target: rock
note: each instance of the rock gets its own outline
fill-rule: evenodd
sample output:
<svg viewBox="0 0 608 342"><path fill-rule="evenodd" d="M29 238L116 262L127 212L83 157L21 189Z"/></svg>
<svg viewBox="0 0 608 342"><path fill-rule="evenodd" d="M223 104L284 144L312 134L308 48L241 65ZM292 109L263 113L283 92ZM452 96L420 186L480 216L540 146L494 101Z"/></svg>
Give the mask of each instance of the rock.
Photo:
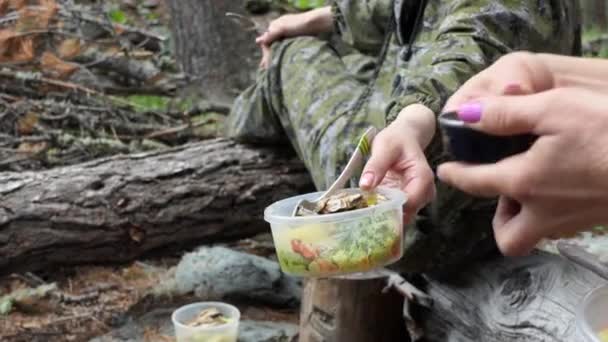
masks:
<svg viewBox="0 0 608 342"><path fill-rule="evenodd" d="M143 7L146 8L157 8L160 4L160 0L145 0L142 4Z"/></svg>
<svg viewBox="0 0 608 342"><path fill-rule="evenodd" d="M123 0L121 5L126 8L135 9L137 8L137 0Z"/></svg>
<svg viewBox="0 0 608 342"><path fill-rule="evenodd" d="M258 15L264 14L270 11L271 9L272 1L270 0L246 0L245 3L245 9L250 13Z"/></svg>
<svg viewBox="0 0 608 342"><path fill-rule="evenodd" d="M175 308L169 309L160 309L154 310L136 319L132 318L127 321L123 326L104 335L90 340L89 342L143 342L151 340L145 337L150 335L152 331L160 341L163 337L174 338L174 329L171 320L171 314Z"/></svg>
<svg viewBox="0 0 608 342"><path fill-rule="evenodd" d="M278 263L265 258L245 253L238 252L224 247L202 247L196 251L185 255L176 268L175 277L178 294L187 294L192 292L198 297L205 300L240 299L252 300L274 305L287 306L297 306L300 302L302 287L300 281L282 273Z"/></svg>
<svg viewBox="0 0 608 342"><path fill-rule="evenodd" d="M169 309L160 309L154 310L136 319L130 319L125 325L102 336L90 340L89 342L144 342L152 340L157 341L169 340L174 337L174 329L171 320L171 314L175 308ZM242 320L239 325L239 342L289 342L294 340L298 333L298 326L290 323L256 321Z"/></svg>
<svg viewBox="0 0 608 342"><path fill-rule="evenodd" d="M296 340L298 333L298 326L290 323L270 322L246 321L240 322L239 331L239 335L238 342L289 342Z"/></svg>

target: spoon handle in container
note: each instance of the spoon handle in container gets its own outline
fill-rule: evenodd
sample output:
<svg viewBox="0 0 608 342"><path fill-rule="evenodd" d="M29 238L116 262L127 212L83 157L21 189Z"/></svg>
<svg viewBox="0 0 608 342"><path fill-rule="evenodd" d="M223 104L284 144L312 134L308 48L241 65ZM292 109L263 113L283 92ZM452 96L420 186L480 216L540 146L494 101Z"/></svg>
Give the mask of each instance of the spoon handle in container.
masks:
<svg viewBox="0 0 608 342"><path fill-rule="evenodd" d="M363 166L364 159L371 154L371 145L374 138L377 133L377 129L371 126L363 135L360 139L354 153L343 171L335 182L331 186L322 197L317 200L320 200L330 196L338 190L343 188L350 179L355 171Z"/></svg>

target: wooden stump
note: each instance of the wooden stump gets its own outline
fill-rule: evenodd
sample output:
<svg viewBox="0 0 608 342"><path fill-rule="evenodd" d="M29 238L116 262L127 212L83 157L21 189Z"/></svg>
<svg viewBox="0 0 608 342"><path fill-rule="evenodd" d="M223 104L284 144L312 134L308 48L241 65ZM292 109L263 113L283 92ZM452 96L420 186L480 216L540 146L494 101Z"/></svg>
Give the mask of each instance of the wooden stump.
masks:
<svg viewBox="0 0 608 342"><path fill-rule="evenodd" d="M302 301L300 320L300 342L388 342L409 341L403 314L403 296L393 289L385 293L381 290L387 285L385 276L367 279L310 279L306 281Z"/></svg>

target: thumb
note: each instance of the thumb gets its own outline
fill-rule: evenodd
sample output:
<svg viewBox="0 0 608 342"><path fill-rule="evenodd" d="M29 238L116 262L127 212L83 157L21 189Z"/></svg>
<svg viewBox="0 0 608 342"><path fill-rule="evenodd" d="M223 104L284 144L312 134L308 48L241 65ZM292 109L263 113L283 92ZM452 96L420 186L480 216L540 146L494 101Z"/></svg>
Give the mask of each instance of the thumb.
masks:
<svg viewBox="0 0 608 342"><path fill-rule="evenodd" d="M393 144L389 144L382 134L382 131L374 140L372 144L372 150L371 155L364 167L360 180L359 185L363 190L368 191L374 189L384 178L387 172L390 168L398 159L400 155L400 150Z"/></svg>
<svg viewBox="0 0 608 342"><path fill-rule="evenodd" d="M275 41L282 38L285 32L285 30L283 26L278 24L271 23L271 25L269 26L267 31L260 37L259 42L268 45L270 45Z"/></svg>
<svg viewBox="0 0 608 342"><path fill-rule="evenodd" d="M543 93L530 95L522 96L501 96L482 98L475 102L466 103L460 106L457 112L459 118L473 127L490 134L499 135L511 135L529 133L534 132L541 117L541 113L546 110L545 97Z"/></svg>

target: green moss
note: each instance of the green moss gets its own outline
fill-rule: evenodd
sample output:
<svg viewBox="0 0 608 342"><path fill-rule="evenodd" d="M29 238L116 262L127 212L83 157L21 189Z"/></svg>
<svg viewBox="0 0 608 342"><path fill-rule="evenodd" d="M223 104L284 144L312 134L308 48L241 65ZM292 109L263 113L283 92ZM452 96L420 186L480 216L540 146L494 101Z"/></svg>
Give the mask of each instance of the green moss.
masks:
<svg viewBox="0 0 608 342"><path fill-rule="evenodd" d="M145 16L146 19L152 21L158 20L160 19L160 15L155 12L152 12L152 11L148 13Z"/></svg>
<svg viewBox="0 0 608 342"><path fill-rule="evenodd" d="M108 12L108 15L111 21L115 23L121 24L125 24L129 21L125 12L119 9L113 9Z"/></svg>
<svg viewBox="0 0 608 342"><path fill-rule="evenodd" d="M170 97L155 96L141 95L135 95L127 97L127 101L131 103L136 107L143 109L152 110L159 110L164 111L166 110L171 99Z"/></svg>
<svg viewBox="0 0 608 342"><path fill-rule="evenodd" d="M121 101L125 101L133 106L137 111L154 111L165 112L170 110L179 111L187 111L194 107L195 100L190 98L180 98L164 96L144 95L134 95L126 97L118 97L117 100Z"/></svg>

